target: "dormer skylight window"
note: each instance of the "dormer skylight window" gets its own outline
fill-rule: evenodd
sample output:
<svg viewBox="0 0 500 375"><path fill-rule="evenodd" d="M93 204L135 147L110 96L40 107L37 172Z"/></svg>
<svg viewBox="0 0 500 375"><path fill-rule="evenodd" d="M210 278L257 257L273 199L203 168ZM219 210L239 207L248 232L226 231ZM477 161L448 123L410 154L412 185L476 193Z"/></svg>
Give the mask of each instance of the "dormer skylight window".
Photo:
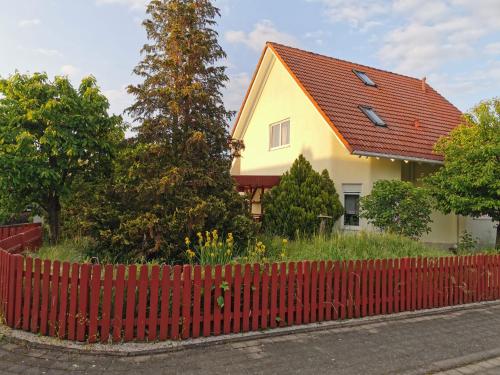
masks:
<svg viewBox="0 0 500 375"><path fill-rule="evenodd" d="M373 109L373 108L366 106L359 106L360 110L377 126L384 127L388 126L387 125L381 118Z"/></svg>
<svg viewBox="0 0 500 375"><path fill-rule="evenodd" d="M364 72L353 69L354 74L366 85L376 87L376 86L375 82L370 79L368 75Z"/></svg>

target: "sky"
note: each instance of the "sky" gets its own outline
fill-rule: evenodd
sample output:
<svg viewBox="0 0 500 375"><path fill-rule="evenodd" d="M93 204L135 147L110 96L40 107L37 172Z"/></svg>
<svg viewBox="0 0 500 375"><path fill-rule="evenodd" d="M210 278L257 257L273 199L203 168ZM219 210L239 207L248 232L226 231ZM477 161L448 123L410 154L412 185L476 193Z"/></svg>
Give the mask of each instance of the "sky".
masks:
<svg viewBox="0 0 500 375"><path fill-rule="evenodd" d="M227 54L226 64L230 80L224 92L224 100L229 109L238 110L266 41L274 41L319 53L419 78L427 77L427 82L460 109L465 112L481 100L500 95L500 0L215 0L215 4L221 9L221 16L218 20L219 41ZM51 75L67 75L76 86L83 76L92 74L109 100L112 113L119 114L133 101L124 88L129 84L139 82L131 71L141 58L140 49L147 39L141 23L145 16L145 0L0 0L0 77L7 77L16 71L23 73L44 71Z"/></svg>

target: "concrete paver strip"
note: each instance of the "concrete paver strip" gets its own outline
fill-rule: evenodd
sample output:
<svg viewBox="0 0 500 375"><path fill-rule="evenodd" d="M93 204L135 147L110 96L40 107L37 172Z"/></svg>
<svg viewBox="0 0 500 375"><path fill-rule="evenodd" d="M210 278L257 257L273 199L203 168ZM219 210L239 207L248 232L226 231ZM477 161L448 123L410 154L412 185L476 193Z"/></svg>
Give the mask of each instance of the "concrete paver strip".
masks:
<svg viewBox="0 0 500 375"><path fill-rule="evenodd" d="M490 304L458 312L445 312L427 317L399 319L376 322L358 327L330 328L321 331L303 332L277 337L255 338L249 341L235 342L189 349L169 353L127 357L121 357L91 354L82 352L62 352L58 349L32 347L4 339L0 344L0 374L104 374L108 375L121 374L291 374L417 374L440 373L450 375L473 373L500 374L500 304Z"/></svg>

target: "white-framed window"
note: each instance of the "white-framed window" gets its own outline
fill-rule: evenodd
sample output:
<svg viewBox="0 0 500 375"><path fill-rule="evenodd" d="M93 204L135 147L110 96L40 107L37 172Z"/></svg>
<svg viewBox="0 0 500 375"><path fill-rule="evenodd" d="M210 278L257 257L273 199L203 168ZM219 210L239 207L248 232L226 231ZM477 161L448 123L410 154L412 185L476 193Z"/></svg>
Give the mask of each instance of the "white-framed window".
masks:
<svg viewBox="0 0 500 375"><path fill-rule="evenodd" d="M270 150L285 147L290 145L290 121L291 120L287 119L280 122L276 123L270 125Z"/></svg>
<svg viewBox="0 0 500 375"><path fill-rule="evenodd" d="M344 213L342 221L343 227L347 229L359 229L360 225L360 215L359 204L361 193L361 184L343 184L342 187L343 193L343 197Z"/></svg>

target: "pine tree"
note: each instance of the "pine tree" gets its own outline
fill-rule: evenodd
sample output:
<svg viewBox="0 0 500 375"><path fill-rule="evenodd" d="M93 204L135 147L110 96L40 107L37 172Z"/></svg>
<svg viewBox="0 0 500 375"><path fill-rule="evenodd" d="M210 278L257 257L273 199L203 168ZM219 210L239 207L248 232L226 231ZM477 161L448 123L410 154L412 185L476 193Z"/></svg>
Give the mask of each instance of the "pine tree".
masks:
<svg viewBox="0 0 500 375"><path fill-rule="evenodd" d="M321 174L315 171L305 157L300 155L289 170L282 177L279 185L266 192L263 198L263 227L265 231L271 234L286 236L292 238L299 234L310 235L319 232L321 219L319 215L330 216L325 221L325 230L331 231L334 224L342 214L342 207L333 182L329 176L328 171L323 170Z"/></svg>
<svg viewBox="0 0 500 375"><path fill-rule="evenodd" d="M123 249L134 256L172 260L182 258L185 236L192 236L199 231L217 229L222 232L232 232L236 240L245 242L253 226L242 199L236 191L230 173L232 157L228 123L233 114L224 108L221 91L228 79L224 67L218 63L226 56L217 40L218 35L214 28L219 11L209 0L152 0L147 8L147 19L143 22L149 42L142 49L143 58L133 72L144 80L127 88L135 98L135 103L127 110L138 124L137 136L118 167L115 190L121 198L117 204L122 212L118 221L110 219L110 230L99 230L100 235L115 249Z"/></svg>

